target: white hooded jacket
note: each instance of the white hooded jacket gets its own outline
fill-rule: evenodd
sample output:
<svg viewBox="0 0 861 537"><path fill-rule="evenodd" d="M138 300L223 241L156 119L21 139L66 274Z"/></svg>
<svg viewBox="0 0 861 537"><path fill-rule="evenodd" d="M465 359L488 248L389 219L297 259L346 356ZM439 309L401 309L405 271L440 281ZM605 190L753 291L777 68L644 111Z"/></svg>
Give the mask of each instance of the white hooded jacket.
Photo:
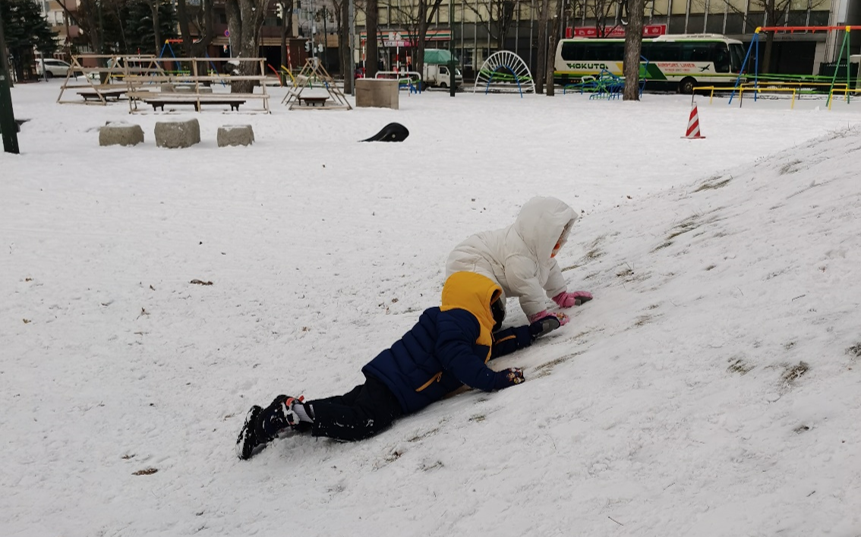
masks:
<svg viewBox="0 0 861 537"><path fill-rule="evenodd" d="M521 308L528 317L546 309L546 296L551 298L568 289L556 261L551 256L558 240L560 247L567 241L570 230L577 218L577 212L556 197L535 197L524 204L514 224L502 229L477 233L456 246L449 256L446 265L447 277L458 271L476 272L490 278L501 286L506 296L520 298Z"/></svg>

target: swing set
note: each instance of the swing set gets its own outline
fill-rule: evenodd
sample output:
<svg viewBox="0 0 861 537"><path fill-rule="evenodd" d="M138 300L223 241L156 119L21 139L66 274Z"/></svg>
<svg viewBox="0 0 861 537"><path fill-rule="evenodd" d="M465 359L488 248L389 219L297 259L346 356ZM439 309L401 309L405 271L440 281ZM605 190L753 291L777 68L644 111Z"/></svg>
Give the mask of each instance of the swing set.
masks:
<svg viewBox="0 0 861 537"><path fill-rule="evenodd" d="M850 34L852 30L861 30L861 26L769 26L756 29L749 47L744 59L729 100L730 105L737 90L743 98L743 91L754 91L754 102L761 91L790 91L785 87L781 89L774 86L807 86L826 85L826 83L819 83L810 81L811 77L803 77L809 80L794 81L762 82L767 88L760 88L759 73L759 44L762 32L790 32L845 31L833 76L831 77L828 95L827 105L830 109L834 92L843 93L848 104L850 99L849 94L861 92L861 88L852 89L849 58L850 52ZM749 79L750 75L745 75L754 47L757 49L754 55L753 85L747 85L742 79ZM840 65L845 56L846 64L846 84L837 82ZM792 89L794 99L796 89ZM845 87L835 89L836 85Z"/></svg>

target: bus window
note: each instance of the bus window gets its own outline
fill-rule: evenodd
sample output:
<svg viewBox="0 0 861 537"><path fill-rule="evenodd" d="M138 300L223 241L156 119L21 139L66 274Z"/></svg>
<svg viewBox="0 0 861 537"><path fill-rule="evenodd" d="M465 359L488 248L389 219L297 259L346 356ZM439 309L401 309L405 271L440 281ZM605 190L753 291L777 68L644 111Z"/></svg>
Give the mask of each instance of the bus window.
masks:
<svg viewBox="0 0 861 537"><path fill-rule="evenodd" d="M594 42L586 45L584 56L584 60L589 60L593 61L598 60L605 60L612 59L612 44L601 42Z"/></svg>
<svg viewBox="0 0 861 537"><path fill-rule="evenodd" d="M563 42L561 53L562 59L565 61L581 61L585 58L583 52L585 43L571 42Z"/></svg>
<svg viewBox="0 0 861 537"><path fill-rule="evenodd" d="M726 73L730 72L730 57L725 43L712 43L710 47L711 59L714 63L715 72Z"/></svg>
<svg viewBox="0 0 861 537"><path fill-rule="evenodd" d="M731 56L731 68L732 72L736 73L741 70L745 55L742 44L730 44L729 49Z"/></svg>
<svg viewBox="0 0 861 537"><path fill-rule="evenodd" d="M655 42L651 46L649 52L650 56L646 56L651 62L664 61L677 61L678 59L677 44L670 42L665 43Z"/></svg>

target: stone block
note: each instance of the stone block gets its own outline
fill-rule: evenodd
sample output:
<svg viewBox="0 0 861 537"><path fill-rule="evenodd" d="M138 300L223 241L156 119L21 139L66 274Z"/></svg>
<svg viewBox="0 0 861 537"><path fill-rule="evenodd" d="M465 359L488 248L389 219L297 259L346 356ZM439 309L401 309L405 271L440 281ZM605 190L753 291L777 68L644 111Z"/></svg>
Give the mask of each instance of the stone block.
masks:
<svg viewBox="0 0 861 537"><path fill-rule="evenodd" d="M392 79L356 79L356 107L378 107L395 109L399 109L399 91L398 80Z"/></svg>
<svg viewBox="0 0 861 537"><path fill-rule="evenodd" d="M226 125L219 128L217 132L217 141L218 147L231 146L247 146L252 144L255 140L253 130L251 125Z"/></svg>
<svg viewBox="0 0 861 537"><path fill-rule="evenodd" d="M191 119L182 121L156 122L155 129L155 135L157 147L178 148L182 148L189 147L200 142L200 129L198 119Z"/></svg>
<svg viewBox="0 0 861 537"><path fill-rule="evenodd" d="M107 124L99 129L99 146L110 146L114 145L131 146L144 142L144 134L142 129L139 125L133 124L108 122Z"/></svg>

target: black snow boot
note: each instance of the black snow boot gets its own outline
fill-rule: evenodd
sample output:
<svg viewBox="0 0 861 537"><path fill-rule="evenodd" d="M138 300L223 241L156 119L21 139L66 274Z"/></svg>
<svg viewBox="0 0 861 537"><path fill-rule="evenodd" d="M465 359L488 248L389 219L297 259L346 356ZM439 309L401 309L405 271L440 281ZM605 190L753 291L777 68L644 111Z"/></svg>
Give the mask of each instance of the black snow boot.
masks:
<svg viewBox="0 0 861 537"><path fill-rule="evenodd" d="M266 409L256 405L252 407L246 415L246 419L237 439L236 448L237 456L244 461L251 458L256 452L278 436L281 431L295 426L298 421L292 410L292 406L298 399L283 395L278 395Z"/></svg>

